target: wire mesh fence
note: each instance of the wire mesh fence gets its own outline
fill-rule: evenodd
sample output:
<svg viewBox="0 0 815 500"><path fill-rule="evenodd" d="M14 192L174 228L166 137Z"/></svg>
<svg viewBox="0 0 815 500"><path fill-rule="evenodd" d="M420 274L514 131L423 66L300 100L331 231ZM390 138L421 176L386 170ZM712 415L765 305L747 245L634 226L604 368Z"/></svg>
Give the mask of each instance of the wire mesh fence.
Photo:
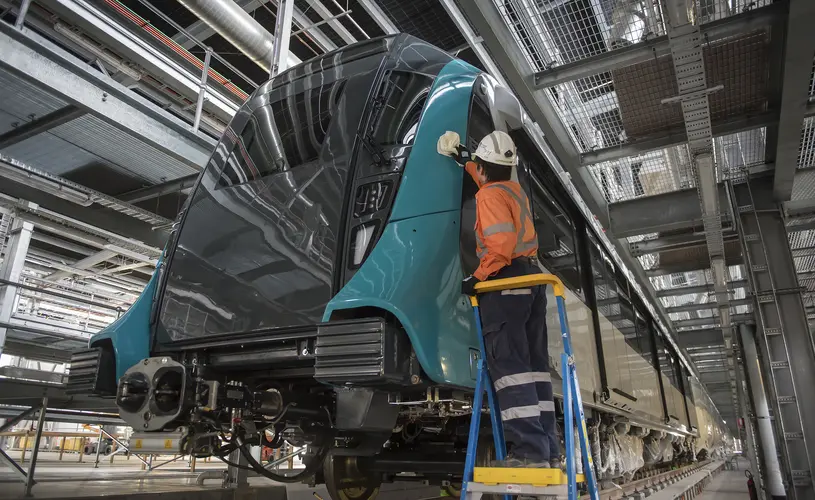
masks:
<svg viewBox="0 0 815 500"><path fill-rule="evenodd" d="M720 174L720 178L727 179L735 177L741 174L743 169L765 163L766 127L717 137L713 140L714 158Z"/></svg>
<svg viewBox="0 0 815 500"><path fill-rule="evenodd" d="M809 117L804 120L802 131L802 138L798 156L797 168L802 169L815 167L815 117Z"/></svg>
<svg viewBox="0 0 815 500"><path fill-rule="evenodd" d="M690 154L686 143L664 149L591 165L588 168L594 180L608 202L617 202L647 196L656 195L687 188L695 187L695 182Z"/></svg>
<svg viewBox="0 0 815 500"><path fill-rule="evenodd" d="M721 19L766 6L772 3L773 0L695 0L693 6L693 20L701 24Z"/></svg>

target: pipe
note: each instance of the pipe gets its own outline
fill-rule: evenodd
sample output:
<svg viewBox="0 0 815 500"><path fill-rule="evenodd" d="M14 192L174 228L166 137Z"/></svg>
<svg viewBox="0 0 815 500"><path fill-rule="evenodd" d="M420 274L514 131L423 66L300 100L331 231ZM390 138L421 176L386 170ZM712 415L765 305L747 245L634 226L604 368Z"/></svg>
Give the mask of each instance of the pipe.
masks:
<svg viewBox="0 0 815 500"><path fill-rule="evenodd" d="M747 374L747 380L752 393L755 413L763 460L766 467L766 488L773 499L786 497L780 466L776 450L777 450L765 387L760 369L753 324L738 324L744 351L744 364Z"/></svg>
<svg viewBox="0 0 815 500"><path fill-rule="evenodd" d="M239 50L259 66L267 71L270 71L275 42L275 37L232 0L179 0L179 2L231 43ZM298 58L289 53L288 60L288 66L294 66L301 62Z"/></svg>
<svg viewBox="0 0 815 500"><path fill-rule="evenodd" d="M208 470L198 474L196 478L196 484L199 486L203 486L205 480L210 479L224 480L224 478L226 471L224 470Z"/></svg>

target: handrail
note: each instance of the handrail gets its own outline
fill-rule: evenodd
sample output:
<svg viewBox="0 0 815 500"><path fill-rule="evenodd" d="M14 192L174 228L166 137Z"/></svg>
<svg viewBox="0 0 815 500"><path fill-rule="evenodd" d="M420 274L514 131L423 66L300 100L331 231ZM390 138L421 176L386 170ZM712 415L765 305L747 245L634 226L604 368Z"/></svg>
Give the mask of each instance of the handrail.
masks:
<svg viewBox="0 0 815 500"><path fill-rule="evenodd" d="M539 285L552 285L555 297L562 297L565 301L565 288L560 278L554 275L550 274L539 273L515 277L484 281L477 283L474 287L476 294L512 289L522 288L526 288ZM470 296L473 307L478 305L476 296Z"/></svg>

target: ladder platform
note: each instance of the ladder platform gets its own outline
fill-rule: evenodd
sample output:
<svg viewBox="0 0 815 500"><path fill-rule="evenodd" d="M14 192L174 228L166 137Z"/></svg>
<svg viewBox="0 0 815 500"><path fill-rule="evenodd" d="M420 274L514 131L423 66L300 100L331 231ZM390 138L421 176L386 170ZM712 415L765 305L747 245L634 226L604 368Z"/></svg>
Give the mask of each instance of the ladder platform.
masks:
<svg viewBox="0 0 815 500"><path fill-rule="evenodd" d="M555 486L568 484L568 477L561 469L549 468L514 468L492 467L474 467L473 480L476 483L482 483L485 485L521 485L544 486ZM583 474L576 474L577 482L585 482L585 478Z"/></svg>
<svg viewBox="0 0 815 500"><path fill-rule="evenodd" d="M568 500L568 485L566 484L543 486L538 486L526 484L497 484L493 485L476 482L470 482L467 487L466 496L467 500L480 500L484 494L503 495L507 495L517 497L535 497L539 500Z"/></svg>

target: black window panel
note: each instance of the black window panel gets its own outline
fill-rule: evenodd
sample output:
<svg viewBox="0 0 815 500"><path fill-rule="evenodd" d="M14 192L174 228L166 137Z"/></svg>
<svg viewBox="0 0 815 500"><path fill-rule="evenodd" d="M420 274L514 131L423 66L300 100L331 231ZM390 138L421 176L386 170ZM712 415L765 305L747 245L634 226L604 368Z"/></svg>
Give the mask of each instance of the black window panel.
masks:
<svg viewBox="0 0 815 500"><path fill-rule="evenodd" d="M658 357L660 370L670 384L679 390L678 380L675 373L675 356L672 351L670 344L664 339L663 335L660 331L656 336L657 354Z"/></svg>
<svg viewBox="0 0 815 500"><path fill-rule="evenodd" d="M538 257L543 265L551 272L559 276L570 289L582 297L580 270L579 261L577 256L575 230L574 224L567 212L556 200L556 198L532 172L544 170L545 165L535 165L524 152L523 145L518 144L518 172L524 172L524 177L529 179L524 187L529 197L531 207L539 245Z"/></svg>
<svg viewBox="0 0 815 500"><path fill-rule="evenodd" d="M636 316L635 325L637 331L638 351L649 364L655 367L655 363L652 350L653 342L651 323L643 310L636 306L635 307Z"/></svg>
<svg viewBox="0 0 815 500"><path fill-rule="evenodd" d="M597 304L598 312L608 319L611 316L613 311L617 310L618 297L616 280L614 278L614 271L612 265L605 259L605 254L596 241L593 235L589 234L588 242L590 242L589 249L593 279Z"/></svg>
<svg viewBox="0 0 815 500"><path fill-rule="evenodd" d="M337 102L344 88L344 80L311 89L259 108L252 114L240 135L236 135L228 128L225 135L234 141L234 146L222 173L220 181L221 186L232 186L251 181L286 170L293 169L317 161Z"/></svg>

